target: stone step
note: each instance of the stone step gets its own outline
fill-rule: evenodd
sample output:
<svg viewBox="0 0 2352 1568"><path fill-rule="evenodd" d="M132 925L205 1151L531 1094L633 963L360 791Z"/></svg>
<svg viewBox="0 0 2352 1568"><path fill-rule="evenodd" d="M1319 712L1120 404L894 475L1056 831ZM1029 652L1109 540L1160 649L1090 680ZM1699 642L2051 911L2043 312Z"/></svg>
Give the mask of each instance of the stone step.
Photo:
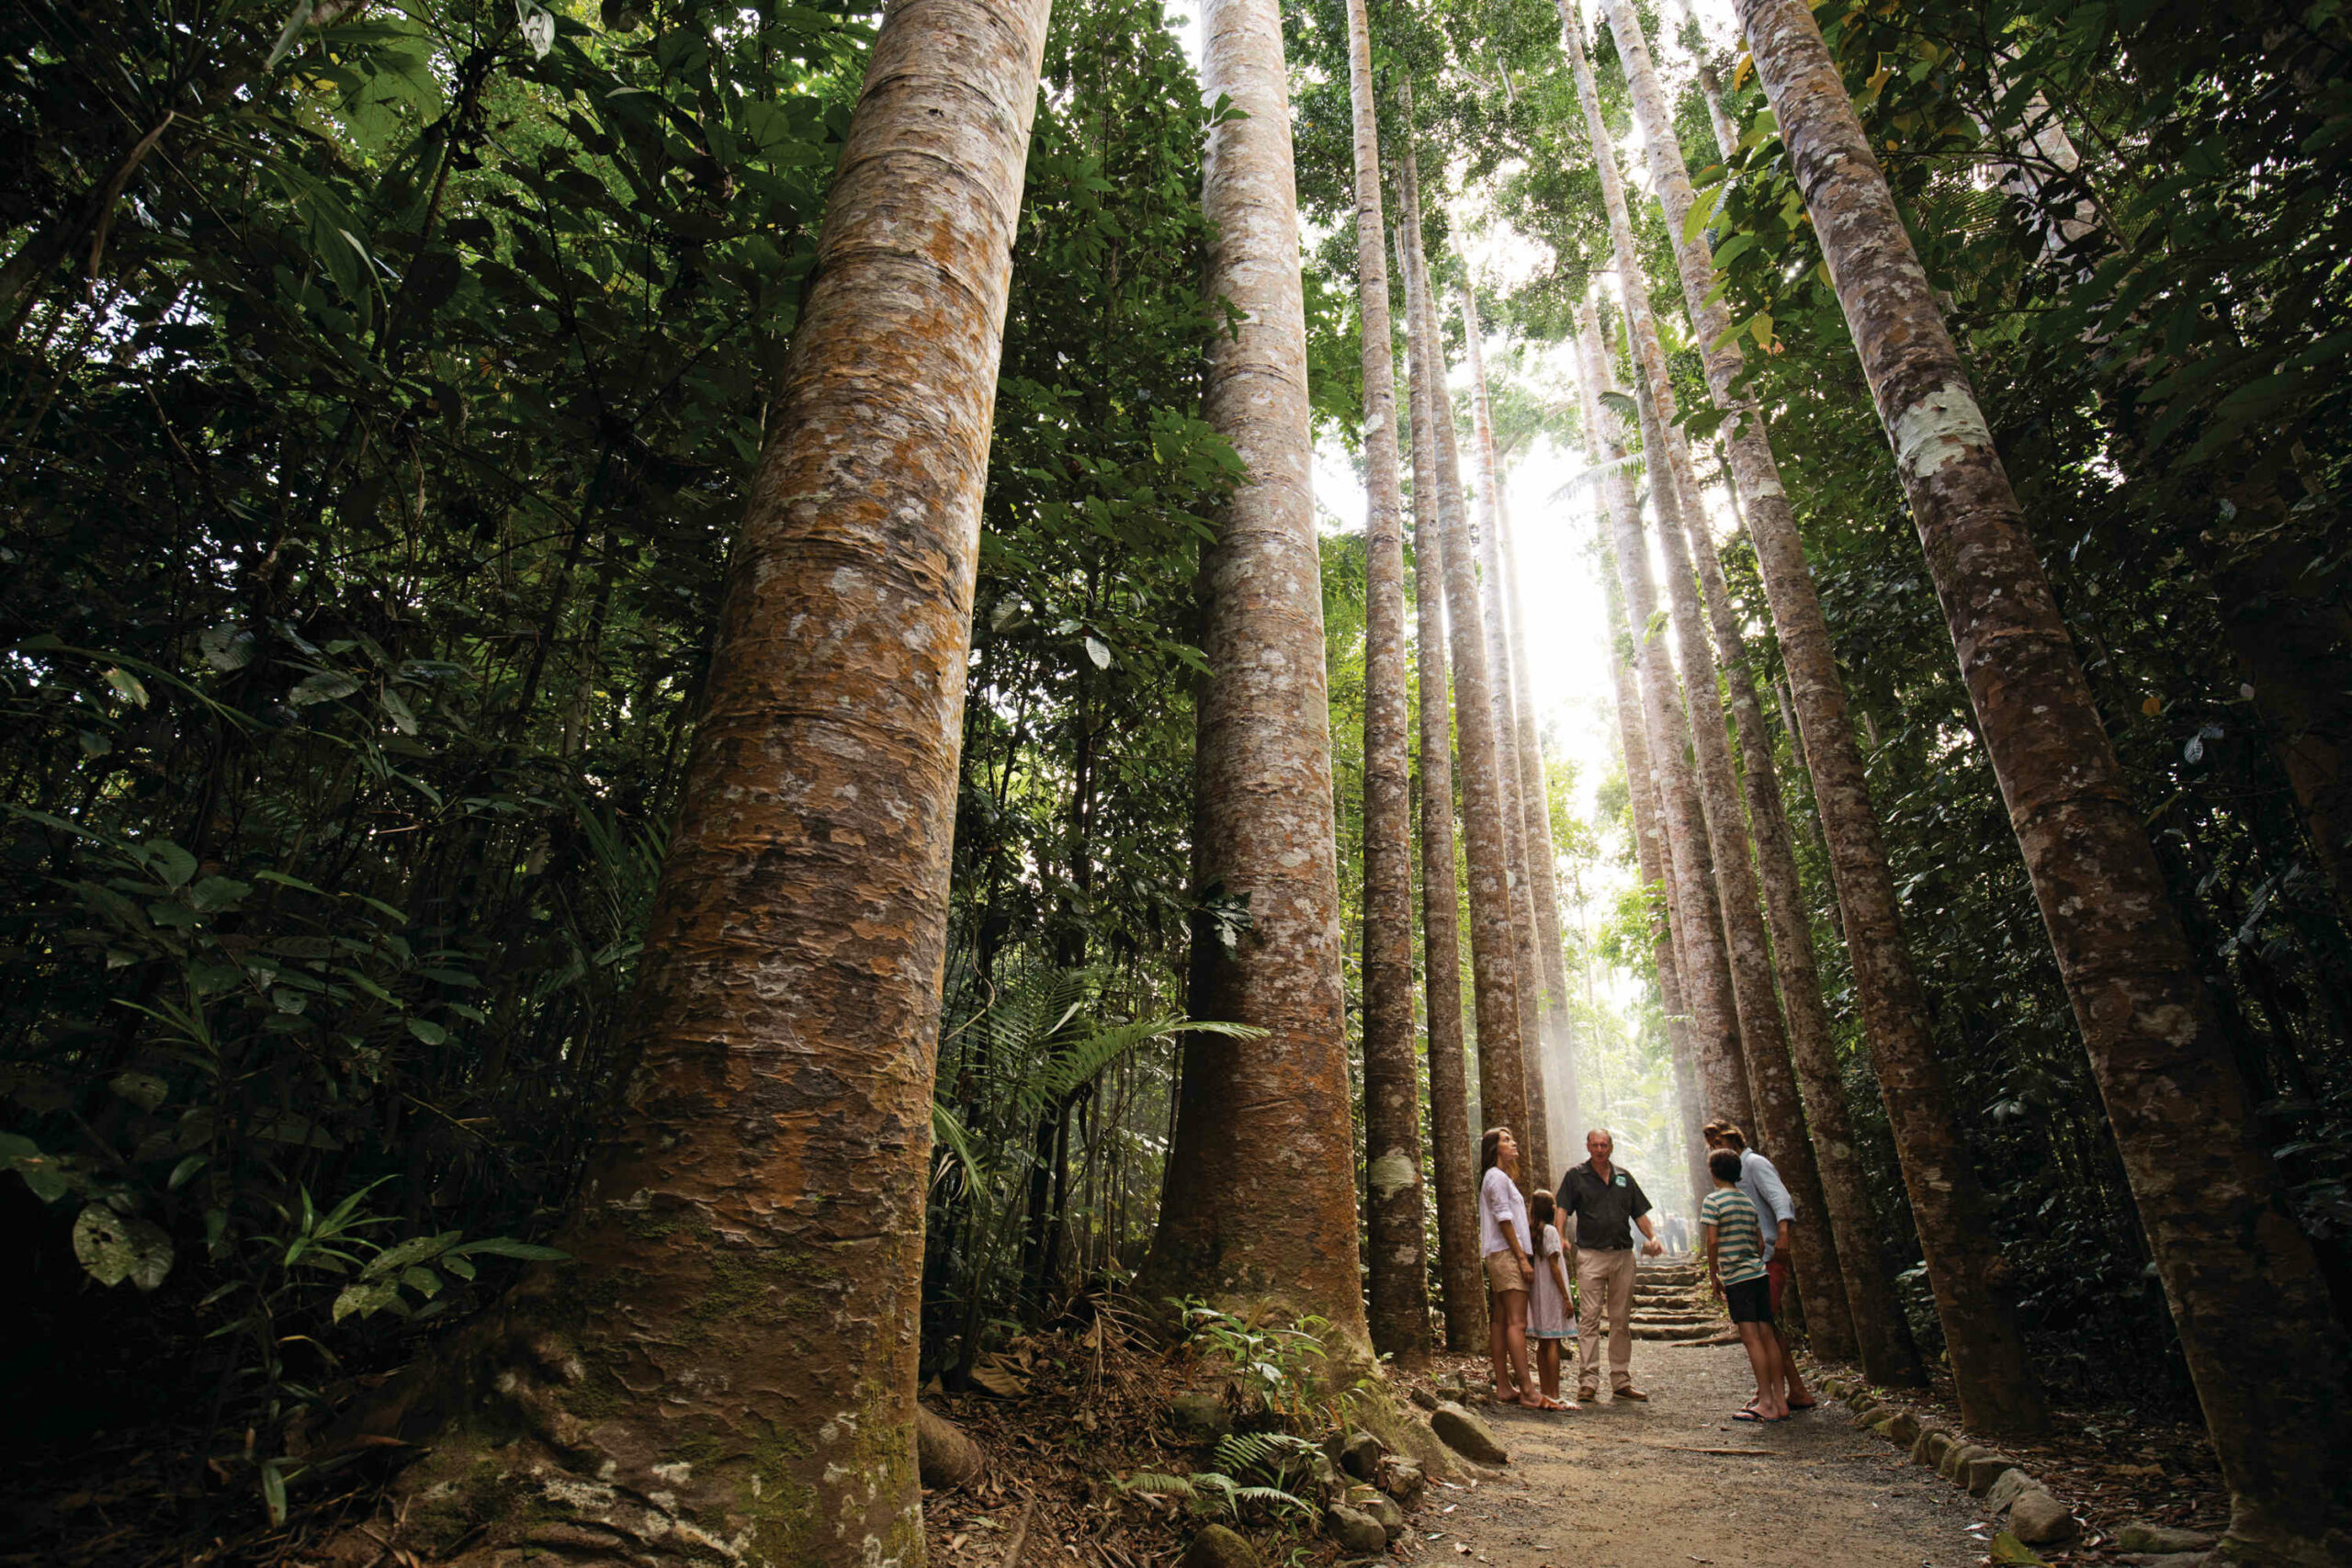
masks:
<svg viewBox="0 0 2352 1568"><path fill-rule="evenodd" d="M1647 1325L1637 1321L1631 1325L1631 1337L1636 1340L1656 1341L1700 1341L1713 1337L1718 1331L1717 1325Z"/></svg>

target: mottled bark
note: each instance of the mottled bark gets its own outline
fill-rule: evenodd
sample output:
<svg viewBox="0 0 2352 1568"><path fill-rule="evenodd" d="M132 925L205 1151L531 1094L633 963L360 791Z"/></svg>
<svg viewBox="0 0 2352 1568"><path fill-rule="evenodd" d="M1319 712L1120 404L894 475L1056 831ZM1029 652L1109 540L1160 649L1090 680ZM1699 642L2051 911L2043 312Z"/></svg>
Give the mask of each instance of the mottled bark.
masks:
<svg viewBox="0 0 2352 1568"><path fill-rule="evenodd" d="M1739 0L1738 9L1893 451L1974 709L2066 985L2233 1504L2223 1559L2312 1565L2352 1558L2352 1421L2346 1345L2308 1241L2285 1206L2274 1166L2253 1138L2242 1084L2025 526L2023 516L1905 228L1811 14L1799 0Z"/></svg>
<svg viewBox="0 0 2352 1568"><path fill-rule="evenodd" d="M1505 808L1472 548L1461 485L1459 451L1451 401L1445 389L1441 334L1424 257L1415 257L1417 339L1430 344L1430 424L1434 442L1447 626L1451 655L1471 933L1474 1010L1476 1022L1481 1124L1523 1132L1529 1121L1516 984L1518 958L1506 855ZM1408 237L1418 233L1418 209L1408 214ZM1522 1186L1532 1179L1532 1162L1521 1161Z"/></svg>
<svg viewBox="0 0 2352 1568"><path fill-rule="evenodd" d="M1737 149L1738 130L1724 108L1719 74L1701 46L1692 50L1695 73L1719 152L1726 162ZM1703 37L1689 0L1676 0L1684 28L1699 33L1703 44Z"/></svg>
<svg viewBox="0 0 2352 1568"><path fill-rule="evenodd" d="M1472 290L1465 284L1461 299L1472 398L1473 449L1479 500L1477 555L1482 625L1489 671L1512 910L1518 1003L1528 1107L1526 1126L1519 1130L1522 1146L1522 1168L1531 1188L1554 1186L1549 1148L1543 1021L1544 982L1539 950L1518 747L1521 678L1511 660L1500 550L1502 501L1484 371L1483 341Z"/></svg>
<svg viewBox="0 0 2352 1568"><path fill-rule="evenodd" d="M1648 756L1670 851L1672 904L1678 974L1691 1014L1690 1032L1710 1114L1750 1125L1754 1119L1714 874L1707 846L1707 831L1689 755L1690 735L1665 638L1651 630L1658 604L1630 476L1622 470L1610 476L1604 487L1617 568L1634 635ZM1590 304L1578 305L1586 408L1604 444L1623 445L1615 415L1600 400L1611 388L1611 360Z"/></svg>
<svg viewBox="0 0 2352 1568"><path fill-rule="evenodd" d="M1367 502L1363 845L1363 1032L1370 1331L1374 1348L1408 1371L1427 1368L1430 1355L1418 1062L1415 1048L1410 918L1411 881L1402 511L1378 136L1364 0L1349 0L1348 14Z"/></svg>
<svg viewBox="0 0 2352 1568"><path fill-rule="evenodd" d="M2036 1431L2045 1417L2010 1301L1999 1283L2004 1269L1927 1024L1925 999L1905 944L1897 901L1827 628L1760 413L1737 385L1744 362L1724 304L1711 298L1714 265L1703 233L1682 238L1694 197L1678 141L1665 133L1650 139L1651 166L1711 391L1728 416L1724 427L1729 468L1755 547L1802 726L1862 1016L1964 1413L1974 1430ZM1650 123L1670 125L1652 73L1636 71L1630 76L1637 113Z"/></svg>
<svg viewBox="0 0 2352 1568"><path fill-rule="evenodd" d="M1627 778L1639 884L1645 891L1657 887L1663 896L1665 844L1635 686L1634 641L1628 628L1612 552L1604 542L1604 581L1612 645L1612 694ZM1678 1115L1685 1138L1690 1201L1693 1211L1713 1187L1706 1169L1702 1111L1680 986L1664 908L1653 931L1653 959L1668 1041Z"/></svg>
<svg viewBox="0 0 2352 1568"><path fill-rule="evenodd" d="M1203 183L1203 209L1216 231L1205 288L1240 312L1238 330L1212 338L1204 414L1237 449L1247 471L1202 559L1204 682L1197 722L1197 874L1204 887L1248 901L1249 926L1234 945L1196 942L1196 1004L1212 1016L1267 1029L1260 1040L1191 1036L1184 1050L1177 1124L1159 1227L1146 1268L1147 1293L1272 1303L1276 1310L1329 1318L1334 1340L1365 1349L1346 1053L1318 550L1313 523L1305 333L1287 85L1279 16L1273 0L1207 0L1203 10L1202 90L1241 111L1209 132Z"/></svg>
<svg viewBox="0 0 2352 1568"><path fill-rule="evenodd" d="M1805 1213L1801 1181L1815 1187L1849 1314L1846 1345L1821 1308L1827 1280L1806 1286L1816 1348L1827 1356L1855 1350L1874 1382L1916 1382L1921 1369L1887 1275L1856 1151L1832 1030L1821 992L1809 914L1804 907L1787 818L1747 649L1712 538L1700 512L1696 477L1680 431L1668 432L1678 488L1682 488L1687 536L1744 766L1741 780L1786 1020L1786 1053L1811 1144L1792 1152L1813 1156L1795 1171L1781 1167ZM1636 118L1656 164L1680 159L1672 123L1632 0L1604 0L1604 8L1631 91ZM1780 1091L1779 1073L1758 1070L1765 1059L1751 1043L1749 1062L1768 1135L1779 1140L1770 1106ZM1670 417L1671 388L1665 387L1659 408ZM1801 1284L1808 1250L1797 1248Z"/></svg>
<svg viewBox="0 0 2352 1568"><path fill-rule="evenodd" d="M1679 476L1688 465L1658 460L1669 451L1657 391L1670 398L1662 353L1654 335L1641 348L1650 374L1635 379L1668 592L1670 624L1680 650L1700 794L1714 862L1755 1119L1747 1131L1778 1166L1805 1232L1791 1260L1805 1307L1805 1321L1815 1352L1838 1361L1855 1359L1857 1348L1834 1235L1818 1223L1826 1208L1775 985L1775 973L1761 915L1752 846L1729 753L1717 668L1701 612L1687 538L1697 530L1695 483L1686 494Z"/></svg>
<svg viewBox="0 0 2352 1568"><path fill-rule="evenodd" d="M1544 756L1541 730L1528 686L1532 671L1525 643L1525 616L1512 524L1507 504L1498 507L1499 544L1513 667L1522 685L1517 707L1517 757L1539 953L1547 1001L1544 1023L1545 1055L1560 1094L1551 1104L1551 1120L1566 1135L1550 1146L1562 1152L1580 1146L1584 1126L1575 1058L1575 1025L1565 959L1564 925L1559 899L1555 846L1552 836L1548 773Z"/></svg>
<svg viewBox="0 0 2352 1568"><path fill-rule="evenodd" d="M632 1013L634 1057L616 1134L599 1149L560 1244L576 1261L534 1271L492 1324L460 1341L463 1362L386 1402L369 1425L432 1444L410 1478L395 1543L416 1556L490 1564L556 1556L648 1564L919 1564L923 1558L915 1433L918 1305L933 1079L972 599L1001 327L1048 6L910 0L889 10L877 38L817 248L816 272L729 568L681 813L655 895Z"/></svg>
<svg viewBox="0 0 2352 1568"><path fill-rule="evenodd" d="M1442 356L1422 333L1419 220L1411 94L1408 82L1399 89L1399 112L1407 131L1399 162L1399 194L1405 216L1398 236L1399 267L1406 282L1414 486L1416 629L1421 780L1419 847L1427 1043L1443 1316L1448 1350L1469 1353L1487 1345L1487 1326L1476 1213L1476 1130L1470 1122L1460 979L1459 890L1456 874L1451 722L1443 596L1443 546L1431 400L1443 398Z"/></svg>

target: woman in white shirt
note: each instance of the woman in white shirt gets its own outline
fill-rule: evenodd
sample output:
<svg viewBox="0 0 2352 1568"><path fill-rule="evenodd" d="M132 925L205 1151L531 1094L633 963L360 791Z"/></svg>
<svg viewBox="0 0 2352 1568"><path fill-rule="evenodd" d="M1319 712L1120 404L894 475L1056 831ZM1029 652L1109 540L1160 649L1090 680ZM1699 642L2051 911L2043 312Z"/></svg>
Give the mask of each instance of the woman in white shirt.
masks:
<svg viewBox="0 0 2352 1568"><path fill-rule="evenodd" d="M1490 1350L1495 1402L1544 1408L1547 1403L1530 1379L1526 1337L1527 1310L1534 1269L1525 1244L1530 1235L1525 1201L1514 1179L1520 1150L1510 1129L1498 1127L1485 1133L1481 1145L1480 1230L1485 1270L1489 1292Z"/></svg>

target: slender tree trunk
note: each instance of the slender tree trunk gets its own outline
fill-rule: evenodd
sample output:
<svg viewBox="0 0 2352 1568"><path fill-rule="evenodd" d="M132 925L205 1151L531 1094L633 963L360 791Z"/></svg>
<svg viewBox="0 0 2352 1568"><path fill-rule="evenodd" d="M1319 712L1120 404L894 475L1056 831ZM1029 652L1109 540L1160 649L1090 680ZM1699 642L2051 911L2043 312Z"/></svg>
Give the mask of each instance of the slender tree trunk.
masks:
<svg viewBox="0 0 2352 1568"><path fill-rule="evenodd" d="M1552 1145L1559 1156L1581 1147L1581 1113L1575 1061L1575 1029L1565 956L1564 927L1557 886L1556 850L1551 832L1549 779L1532 692L1532 668L1525 644L1525 617L1512 525L1508 509L1498 502L1499 542L1513 663L1521 682L1517 712L1517 754L1539 949L1548 1001L1544 1036L1547 1059L1556 1074L1562 1096L1554 1122L1565 1132L1565 1142Z"/></svg>
<svg viewBox="0 0 2352 1568"><path fill-rule="evenodd" d="M1274 0L1207 0L1203 11L1202 89L1241 111L1209 132L1202 205L1217 233L1205 288L1241 313L1238 332L1214 337L1204 400L1207 422L1235 446L1247 472L1203 558L1204 682L1198 717L1196 863L1203 887L1248 900L1249 926L1233 946L1197 942L1198 993L1213 1017L1266 1028L1263 1039L1187 1038L1168 1193L1146 1275L1151 1293L1271 1302L1278 1310L1328 1318L1336 1341L1367 1348L1359 1269L1318 554L1313 522L1305 335L1286 71Z"/></svg>
<svg viewBox="0 0 2352 1568"><path fill-rule="evenodd" d="M472 1563L578 1551L643 1564L918 1564L924 1559L915 1438L918 1305L932 1095L971 610L1000 344L1048 6L906 0L885 17L831 196L812 286L731 561L681 813L657 889L634 1001L634 1065L617 1129L599 1151L560 1244L575 1261L539 1269L436 1371L391 1389L366 1423L378 1432L432 1437L432 1454L406 1478L401 1548Z"/></svg>
<svg viewBox="0 0 2352 1568"><path fill-rule="evenodd" d="M1678 975L1691 1011L1691 1034L1710 1113L1749 1126L1754 1120L1713 872L1706 859L1706 829L1688 755L1690 736L1664 638L1653 629L1657 599L1629 476L1621 470L1605 482L1616 564L1634 632L1647 750L1670 850ZM1605 445L1623 445L1615 416L1600 400L1611 389L1611 362L1591 305L1577 306L1587 406Z"/></svg>
<svg viewBox="0 0 2352 1568"><path fill-rule="evenodd" d="M1789 739L1797 779L1804 798L1812 799L1814 793L1811 766L1807 759L1788 682L1782 680L1773 685L1781 727ZM1815 850L1826 866L1830 863L1830 852L1821 829L1818 803L1810 815L1799 814ZM1842 913L1833 889L1825 911L1839 945L1845 942L1845 934Z"/></svg>
<svg viewBox="0 0 2352 1568"><path fill-rule="evenodd" d="M1508 872L1505 806L1477 589L1460 477L1460 462L1453 416L1442 373L1442 340L1424 256L1416 254L1413 269L1417 340L1429 344L1430 423L1434 440L1447 624L1451 649L1471 926L1474 1004L1476 1021L1481 1122L1525 1132L1528 1108L1516 983L1518 959ZM1408 213L1408 239L1418 245L1418 207ZM1532 1162L1522 1162L1522 1186L1532 1178Z"/></svg>
<svg viewBox="0 0 2352 1568"><path fill-rule="evenodd" d="M1443 598L1443 546L1431 398L1443 396L1442 361L1421 332L1418 186L1410 82L1400 86L1399 111L1407 131L1399 162L1399 191L1407 224L1398 231L1399 267L1406 284L1414 471L1415 574L1421 785L1419 857L1432 1144L1446 1345L1453 1352L1476 1351L1487 1343L1487 1327L1476 1213L1476 1132L1470 1121L1460 980L1459 891L1456 878L1451 726Z"/></svg>
<svg viewBox="0 0 2352 1568"><path fill-rule="evenodd" d="M1989 1433L2035 1432L2046 1418L2009 1299L1998 1281L2005 1270L1927 1024L1925 1000L1905 943L1895 895L1826 623L1760 413L1737 386L1743 361L1721 300L1711 300L1714 265L1703 234L1682 237L1694 198L1679 145L1669 130L1649 137L1653 170L1711 391L1724 411L1728 464L1750 528L1803 728L1863 1018L1962 1406L1972 1427ZM1622 55L1635 39L1629 85L1645 126L1671 126L1638 33L1629 23L1618 35Z"/></svg>
<svg viewBox="0 0 2352 1568"><path fill-rule="evenodd" d="M1368 467L1363 837L1363 1028L1370 1330L1374 1348L1408 1371L1426 1369L1430 1356L1418 1064L1416 1059L1411 958L1409 788L1402 524L1390 314L1376 116L1364 0L1348 0L1365 452Z"/></svg>
<svg viewBox="0 0 2352 1568"><path fill-rule="evenodd" d="M1514 668L1507 623L1500 546L1502 502L1484 371L1483 344L1472 288L1464 282L1462 309L1472 396L1473 444L1480 505L1477 551L1482 623L1492 682L1492 713L1496 731L1517 962L1516 982L1527 1098L1527 1126L1519 1130L1524 1148L1522 1165L1532 1188L1552 1186L1543 1022L1544 979L1539 952L1518 746L1521 673Z"/></svg>
<svg viewBox="0 0 2352 1568"><path fill-rule="evenodd" d="M1727 162L1736 149L1739 138L1737 129L1725 111L1719 76L1703 49L1703 37L1689 0L1676 0L1685 30L1699 34L1699 42L1691 50L1695 73L1718 150L1722 157Z"/></svg>
<svg viewBox="0 0 2352 1568"><path fill-rule="evenodd" d="M1737 7L1890 441L1974 708L2065 981L2233 1503L2222 1557L2264 1563L2320 1563L2352 1559L2352 1424L2346 1345L2308 1240L2285 1205L2274 1167L2253 1138L2242 1085L2030 540L2016 498L1894 204L1811 14L1799 0L1741 0Z"/></svg>
<svg viewBox="0 0 2352 1568"><path fill-rule="evenodd" d="M1833 1029L1822 992L1813 938L1775 761L1747 649L1713 544L1704 525L1691 527L1690 542L1741 748L1742 777L1781 988L1791 1056L1802 1094L1828 1232L1834 1239L1860 1360L1872 1383L1916 1385L1924 1373L1888 1273L1857 1149Z"/></svg>
<svg viewBox="0 0 2352 1568"><path fill-rule="evenodd" d="M1613 696L1634 829L1637 871L1642 889L1662 888L1665 845L1635 685L1634 640L1626 625L1623 601L1611 550L1603 543L1602 553L1610 559L1603 577L1611 622ZM1666 1021L1677 1108L1685 1138L1690 1207L1694 1210L1713 1186L1706 1169L1701 1104L1670 932L1662 909L1653 931L1653 959Z"/></svg>
<svg viewBox="0 0 2352 1568"><path fill-rule="evenodd" d="M1826 1206L1775 987L1775 973L1762 919L1752 849L1729 752L1714 657L1702 621L1687 536L1701 526L1678 476L1688 465L1672 462L1657 391L1666 389L1663 355L1654 333L1641 348L1650 373L1634 377L1668 588L1671 625L1680 649L1701 797L1713 854L1756 1122L1749 1132L1761 1137L1808 1229L1791 1261L1805 1305L1806 1323L1816 1352L1836 1360L1854 1359L1857 1347L1834 1235L1816 1222ZM1621 265L1632 249L1628 242L1621 252Z"/></svg>

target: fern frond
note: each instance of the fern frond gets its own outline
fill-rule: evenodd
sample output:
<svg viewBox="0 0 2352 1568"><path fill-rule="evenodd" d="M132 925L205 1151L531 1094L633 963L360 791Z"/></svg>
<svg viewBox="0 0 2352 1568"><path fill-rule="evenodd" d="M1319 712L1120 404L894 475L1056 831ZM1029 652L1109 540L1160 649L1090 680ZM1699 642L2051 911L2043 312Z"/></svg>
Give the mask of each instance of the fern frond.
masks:
<svg viewBox="0 0 2352 1568"><path fill-rule="evenodd" d="M1173 1495L1190 1498L1197 1495L1192 1477L1159 1472L1140 1472L1125 1481L1116 1483L1120 1490L1155 1495Z"/></svg>
<svg viewBox="0 0 2352 1568"><path fill-rule="evenodd" d="M1272 1507L1295 1510L1302 1515L1311 1517L1317 1512L1314 1505L1289 1492L1272 1486L1243 1486L1231 1495L1234 1503L1248 1502Z"/></svg>

